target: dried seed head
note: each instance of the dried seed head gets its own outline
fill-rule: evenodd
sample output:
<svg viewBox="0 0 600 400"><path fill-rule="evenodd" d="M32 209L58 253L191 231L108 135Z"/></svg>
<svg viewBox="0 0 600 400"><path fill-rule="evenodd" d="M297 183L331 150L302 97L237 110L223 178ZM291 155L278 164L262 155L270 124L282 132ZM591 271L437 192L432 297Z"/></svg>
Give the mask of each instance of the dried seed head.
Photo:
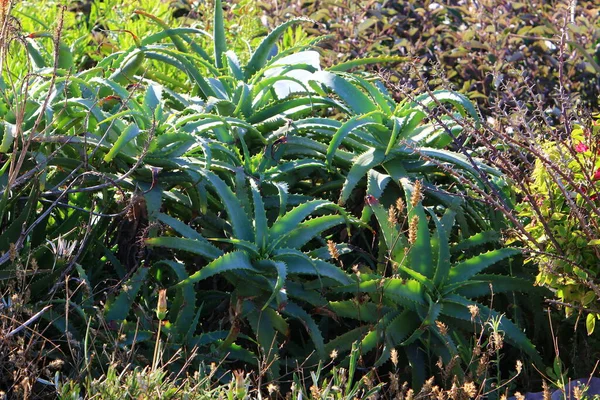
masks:
<svg viewBox="0 0 600 400"><path fill-rule="evenodd" d="M392 363L396 368L398 365L399 360L398 357L398 353L396 349L392 349L391 352L391 359Z"/></svg>
<svg viewBox="0 0 600 400"><path fill-rule="evenodd" d="M495 330L490 337L490 345L494 352L499 351L503 346L503 334Z"/></svg>
<svg viewBox="0 0 600 400"><path fill-rule="evenodd" d="M448 332L448 328L447 327L443 322L439 321L435 321L435 323L441 334L445 336Z"/></svg>
<svg viewBox="0 0 600 400"><path fill-rule="evenodd" d="M463 385L463 391L466 395L468 398L472 398L476 397L477 393L477 389L475 383L471 382L465 382Z"/></svg>
<svg viewBox="0 0 600 400"><path fill-rule="evenodd" d="M419 218L416 214L410 221L409 226L409 235L408 240L411 245L415 243L417 239L418 226Z"/></svg>
<svg viewBox="0 0 600 400"><path fill-rule="evenodd" d="M331 240L328 240L327 245L330 256L334 259L337 260L339 259L340 255L335 243Z"/></svg>
<svg viewBox="0 0 600 400"><path fill-rule="evenodd" d="M407 393L406 394L405 400L413 400L414 398L414 393L413 389L408 389Z"/></svg>
<svg viewBox="0 0 600 400"><path fill-rule="evenodd" d="M397 211L397 215L400 216L403 214L405 206L404 200L400 197L396 200L396 202L395 206Z"/></svg>
<svg viewBox="0 0 600 400"><path fill-rule="evenodd" d="M432 391L432 387L434 382L435 377L431 377L425 382L421 390L422 393L429 393Z"/></svg>
<svg viewBox="0 0 600 400"><path fill-rule="evenodd" d="M330 354L330 358L333 360L335 360L337 358L338 354L337 350L335 349L333 349Z"/></svg>
<svg viewBox="0 0 600 400"><path fill-rule="evenodd" d="M552 396L552 392L550 390L548 385L546 381L544 379L543 384L543 400L551 400Z"/></svg>
<svg viewBox="0 0 600 400"><path fill-rule="evenodd" d="M469 305L467 306L471 315L471 321L474 321L475 319L479 314L479 308L475 305Z"/></svg>
<svg viewBox="0 0 600 400"><path fill-rule="evenodd" d="M584 394L586 390L585 388L579 385L576 385L573 389L573 395L575 399L576 400L580 400L584 398Z"/></svg>
<svg viewBox="0 0 600 400"><path fill-rule="evenodd" d="M415 183L413 191L411 198L411 203L412 207L416 207L418 204L422 199L422 186L421 181L417 180Z"/></svg>
<svg viewBox="0 0 600 400"><path fill-rule="evenodd" d="M516 363L516 368L517 374L520 374L522 370L522 366L523 366L521 361L519 360L517 360Z"/></svg>
<svg viewBox="0 0 600 400"><path fill-rule="evenodd" d="M314 385L310 387L310 391L313 398L320 398L321 396L321 392L319 388L315 385Z"/></svg>
<svg viewBox="0 0 600 400"><path fill-rule="evenodd" d="M455 381L448 392L448 397L453 400L455 400L458 398L459 390L458 386L457 385Z"/></svg>
<svg viewBox="0 0 600 400"><path fill-rule="evenodd" d="M482 376L487 370L488 365L489 357L487 353L483 353L480 358L476 372L477 377L478 376Z"/></svg>
<svg viewBox="0 0 600 400"><path fill-rule="evenodd" d="M388 210L388 223L393 227L397 225L398 223L397 213L395 208L394 206L390 206Z"/></svg>
<svg viewBox="0 0 600 400"><path fill-rule="evenodd" d="M434 386L432 389L432 397L434 397L438 400L446 400L446 394L444 390L443 390L438 386Z"/></svg>
<svg viewBox="0 0 600 400"><path fill-rule="evenodd" d="M443 361L441 355L439 358L438 356L438 362L437 360L436 365L441 371L443 368Z"/></svg>
<svg viewBox="0 0 600 400"><path fill-rule="evenodd" d="M269 395L273 395L271 394L278 392L278 386L272 383L268 383L270 384L267 387L267 388Z"/></svg>
<svg viewBox="0 0 600 400"><path fill-rule="evenodd" d="M515 394L515 398L518 400L525 400L525 396L520 393L521 392L516 392Z"/></svg>
<svg viewBox="0 0 600 400"><path fill-rule="evenodd" d="M167 290L165 289L160 289L156 311L157 318L161 321L165 319L167 311L167 299L166 294Z"/></svg>

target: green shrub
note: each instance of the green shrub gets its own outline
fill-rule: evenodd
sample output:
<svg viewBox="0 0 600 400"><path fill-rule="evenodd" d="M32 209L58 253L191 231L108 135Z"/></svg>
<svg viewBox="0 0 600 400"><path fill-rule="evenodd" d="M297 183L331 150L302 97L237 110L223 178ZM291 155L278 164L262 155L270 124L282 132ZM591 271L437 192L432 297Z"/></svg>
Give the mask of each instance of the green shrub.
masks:
<svg viewBox="0 0 600 400"><path fill-rule="evenodd" d="M312 28L312 32L331 34L335 37L322 45L327 51L326 63L334 64L344 60L381 55L404 57L405 61L391 68L376 67L406 90L416 88L419 93L425 88L457 90L479 105L485 116L499 117L494 111L496 105L518 101L529 103L534 93L544 110L561 109L562 101L557 95L561 79L575 99L597 110L600 91L600 63L598 63L600 34L597 15L597 7L594 1L580 1L568 4L560 1L513 2L509 1L480 1L476 5L453 1L420 0L379 2L359 1L306 0L297 2L264 1L265 15L274 23L290 16L301 15L309 16L318 23ZM518 77L525 81L513 90L516 100L508 96L504 83ZM566 23L565 49L562 56L560 33ZM561 57L564 65L559 68Z"/></svg>
<svg viewBox="0 0 600 400"><path fill-rule="evenodd" d="M600 163L599 152L600 124L595 120L588 125L576 125L571 133L571 137L563 141L547 141L540 144L540 153L532 172L530 189L526 199L519 206L520 216L528 221L527 231L535 240L540 252L532 256L539 266L538 284L552 288L564 308L567 315L584 312L588 334L593 332L600 310L599 306L600 294L597 277L600 272L598 265L600 234L597 223L599 217L598 180L600 180Z"/></svg>

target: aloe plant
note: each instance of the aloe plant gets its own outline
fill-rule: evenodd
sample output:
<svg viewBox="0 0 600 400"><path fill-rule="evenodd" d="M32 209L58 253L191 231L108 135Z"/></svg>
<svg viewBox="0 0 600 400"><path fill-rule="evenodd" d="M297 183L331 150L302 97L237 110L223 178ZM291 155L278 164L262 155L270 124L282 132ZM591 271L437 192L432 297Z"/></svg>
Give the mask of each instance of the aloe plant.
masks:
<svg viewBox="0 0 600 400"><path fill-rule="evenodd" d="M427 191L426 195L430 201L447 207L456 202L456 195L480 191L496 191L502 194L491 182L502 174L466 152L460 153L449 148L462 133L461 119L471 118L478 125L478 114L470 101L461 94L445 91L429 93L396 103L379 81L338 71L335 66L329 71L319 71L312 77L311 86L320 95L335 95L338 110L346 115L346 119L339 124L322 125L319 120L309 119L295 123L303 127L296 132L303 137L299 144L306 147L309 141L315 151L322 154L330 168L337 167L344 178L338 201L343 206L359 186L365 187L371 172L377 172L380 179L392 178L396 183L402 178L418 178L424 181ZM484 207L476 201L464 200L459 211L461 221L471 220L470 227L463 223L463 229L470 229L474 234L479 230L499 227L498 219L492 219L493 226L486 223L482 217L495 213L488 207ZM437 118L429 118L432 107L451 106L455 111Z"/></svg>
<svg viewBox="0 0 600 400"><path fill-rule="evenodd" d="M310 200L288 210L284 194L280 194L279 212L269 213L258 185L252 178L241 181L235 192L217 175L208 171L199 171L207 182L227 215L221 224L225 229L225 237L206 237L210 230L200 233L173 217L160 213L156 215L157 220L168 226L181 236L163 236L146 239L146 245L156 248L165 248L199 256L204 259L206 264L174 285L171 289L185 291L202 281L222 275L232 286L229 303L231 308L239 304L238 317L250 325L263 354L268 356L268 364L273 364L273 372L277 374L280 366L275 349L282 340L290 335L289 320L298 320L306 329L318 354L324 358L324 346L321 331L307 310L327 305L327 300L322 294L326 289L351 283L351 279L340 267L325 260L331 257L320 243L323 232L352 221L342 208L326 200ZM182 334L193 333L188 338L188 344L199 343L206 336L220 337L215 333L206 332L199 336L194 333L195 328L189 326L190 320L178 318L173 330ZM233 322L226 337L222 337L217 341L219 351L227 353L240 335L240 327ZM194 301L190 298L187 307L194 307ZM338 252L344 253L344 246L339 246ZM308 246L315 239L318 244ZM327 210L335 212L323 214ZM243 194L247 190L250 196Z"/></svg>
<svg viewBox="0 0 600 400"><path fill-rule="evenodd" d="M336 315L373 324L372 328L365 330L362 326L327 344L327 349L348 350L353 340L361 339L361 351L367 353L379 348L375 365L380 366L389 359L391 350L398 347L406 348L406 356L413 369L413 384L419 387L427 376L425 356L441 357L445 364L459 353L459 345L468 340L465 332L482 330L486 323L492 319L499 320L499 329L504 332L506 341L523 351L537 363L541 363L541 358L525 334L510 319L477 299L497 294L532 290L530 281L512 276L508 273L485 273L489 268L502 261L520 255L520 250L501 247L482 252L476 250L483 244L492 243L499 238L492 232L483 232L453 243L451 237L457 207L447 208L440 217L434 210L423 206L420 182L414 185L407 178L400 181L404 191L406 200L386 208L371 193L367 203L379 223L379 237L380 269L359 274L356 284L335 290L348 293L367 294L368 301L347 300L330 303L330 308ZM401 214L408 225L408 232L403 228L404 224L396 219Z"/></svg>

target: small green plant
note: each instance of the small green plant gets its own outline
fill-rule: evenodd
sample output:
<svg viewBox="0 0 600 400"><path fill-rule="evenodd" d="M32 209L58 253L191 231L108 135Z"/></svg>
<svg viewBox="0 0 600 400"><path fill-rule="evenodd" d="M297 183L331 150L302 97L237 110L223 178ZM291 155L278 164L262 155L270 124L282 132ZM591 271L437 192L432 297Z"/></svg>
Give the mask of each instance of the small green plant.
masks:
<svg viewBox="0 0 600 400"><path fill-rule="evenodd" d="M599 272L597 260L600 254L600 230L597 222L600 216L599 188L600 172L599 142L600 126L597 119L586 125L576 125L572 131L571 137L562 142L550 141L541 144L539 156L532 174L532 184L525 200L519 206L520 216L527 221L526 230L536 241L539 251L532 254L532 259L539 264L538 284L547 286L553 289L567 315L580 312L584 317L588 334L594 332L596 321L600 316L599 302L600 296L596 278Z"/></svg>

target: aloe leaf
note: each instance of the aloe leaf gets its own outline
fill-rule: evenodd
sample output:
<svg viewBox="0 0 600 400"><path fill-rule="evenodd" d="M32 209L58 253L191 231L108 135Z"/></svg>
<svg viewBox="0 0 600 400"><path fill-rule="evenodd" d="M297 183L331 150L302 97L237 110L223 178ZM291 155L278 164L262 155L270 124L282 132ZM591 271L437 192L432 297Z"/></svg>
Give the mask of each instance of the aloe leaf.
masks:
<svg viewBox="0 0 600 400"><path fill-rule="evenodd" d="M465 281L470 279L478 273L501 260L521 254L520 249L510 248L504 248L500 249L494 250L473 257L454 266L450 271L448 283L451 284Z"/></svg>
<svg viewBox="0 0 600 400"><path fill-rule="evenodd" d="M145 47L162 41L164 38L169 37L174 44L177 50L182 53L189 53L189 50L185 43L204 61L211 65L213 64L213 61L205 50L200 45L196 43L196 40L187 35L189 33L203 35L212 40L212 35L208 32L200 29L188 27L171 28L166 24L158 19L157 19L164 30L144 38L141 43ZM157 18L152 16L148 14L152 18Z"/></svg>
<svg viewBox="0 0 600 400"><path fill-rule="evenodd" d="M213 33L214 47L214 53L215 65L218 69L223 68L223 54L226 53L227 49L225 34L223 11L221 0L216 0L214 8Z"/></svg>
<svg viewBox="0 0 600 400"><path fill-rule="evenodd" d="M487 322L492 318L496 319L500 318L499 328L505 335L504 337L507 342L515 346L519 349L527 353L534 361L537 365L542 365L542 360L535 347L523 332L511 320L495 311L479 303L467 299L458 295L448 295L443 302L443 314L456 318L471 322L472 318L471 314L468 308L470 306L475 306L479 311L478 320L483 323Z"/></svg>
<svg viewBox="0 0 600 400"><path fill-rule="evenodd" d="M164 236L162 237L158 237L146 239L145 243L149 246L170 248L168 249L185 251L194 254L200 255L210 260L220 257L223 253L223 252L206 241L201 241L196 239L192 239L173 237L168 237Z"/></svg>
<svg viewBox="0 0 600 400"><path fill-rule="evenodd" d="M320 308L327 306L327 301L325 297L315 290L308 288L303 284L289 280L288 281L285 286L285 293L287 293L288 297L295 300L300 301L304 304L309 305ZM287 300L284 295L280 296L283 301L279 301L280 307L283 303L284 306ZM322 288L327 288L324 284Z"/></svg>
<svg viewBox="0 0 600 400"><path fill-rule="evenodd" d="M392 107L396 104L393 98L387 94L387 92L382 86L378 87L369 81L363 78L357 74L339 74L345 77L350 81L356 83L359 87L363 88L374 101L381 112L386 115L391 115L393 111L391 107ZM382 88L383 90L379 89Z"/></svg>
<svg viewBox="0 0 600 400"><path fill-rule="evenodd" d="M279 327L279 330L284 329L283 335L286 335L289 328L283 318L274 310L268 308L262 311L254 309L246 316L251 327L255 334L258 343L264 356L264 362L275 377L279 376L281 366L279 361L277 333L274 327Z"/></svg>
<svg viewBox="0 0 600 400"><path fill-rule="evenodd" d="M36 41L30 38L26 38L26 49L28 54L36 69L40 69L51 66L46 60L46 58L42 54L43 50L42 46Z"/></svg>
<svg viewBox="0 0 600 400"><path fill-rule="evenodd" d="M307 255L295 249L290 249L285 248L274 251L274 259L283 261L288 265L288 274L306 275L310 275L332 279L344 285L351 284L351 279L338 267L325 261L318 259L312 259Z"/></svg>
<svg viewBox="0 0 600 400"><path fill-rule="evenodd" d="M182 286L200 281L224 272L236 270L249 270L255 272L259 272L252 264L247 254L240 251L235 251L226 254L214 260L186 279L175 285L176 286Z"/></svg>
<svg viewBox="0 0 600 400"><path fill-rule="evenodd" d="M358 156L354 161L347 176L340 194L339 204L343 206L350 196L350 195L361 179L365 177L369 170L376 166L381 164L385 159L385 155L383 150L373 148Z"/></svg>
<svg viewBox="0 0 600 400"><path fill-rule="evenodd" d="M13 143L16 133L16 125L12 124L5 120L0 124L0 129L2 132L2 140L0 144L0 153L7 153L10 149Z"/></svg>
<svg viewBox="0 0 600 400"><path fill-rule="evenodd" d="M414 103L420 103L424 106L429 108L437 106L438 103L449 103L458 109L463 116L468 113L476 122L476 124L479 124L479 116L472 102L465 96L459 93L446 90L433 91L433 96L427 93L416 97Z"/></svg>
<svg viewBox="0 0 600 400"><path fill-rule="evenodd" d="M360 303L356 301L348 300L346 301L333 301L329 303L329 308L335 313L337 317L344 318L351 318L358 321L376 323L382 316L384 314L388 312L375 303L369 302Z"/></svg>
<svg viewBox="0 0 600 400"><path fill-rule="evenodd" d="M336 292L346 292L350 293L355 292L376 293L381 291L391 300L400 305L410 309L414 309L418 306L426 305L424 298L424 292L423 287L419 282L409 279L387 278L381 285L381 279L373 279L333 290Z"/></svg>
<svg viewBox="0 0 600 400"><path fill-rule="evenodd" d="M306 94L310 97L311 91L300 78L304 78L302 75L310 76L310 72L297 68L288 68L287 75L278 75L267 77L259 81L253 88L254 99L252 103L252 107L258 109L269 103L275 99L284 99L294 94ZM275 96L272 95L274 91Z"/></svg>
<svg viewBox="0 0 600 400"><path fill-rule="evenodd" d="M307 253L310 257L322 260L327 261L332 259L332 255L330 253L328 246L324 246L310 251ZM348 244L344 243L336 243L335 246L340 255L351 253L353 250Z"/></svg>
<svg viewBox="0 0 600 400"><path fill-rule="evenodd" d="M329 354L335 349L338 353L342 353L351 350L353 343L359 341L366 335L370 328L367 324L356 328L340 335L328 342L325 346L326 353Z"/></svg>
<svg viewBox="0 0 600 400"><path fill-rule="evenodd" d="M424 383L427 376L426 366L429 365L425 354L417 344L413 344L405 347L405 351L409 364L411 372L412 378L412 382L411 386L415 390L420 390Z"/></svg>
<svg viewBox="0 0 600 400"><path fill-rule="evenodd" d="M393 278L394 279L387 279L383 286L383 290L384 294L399 304L410 308L414 308L415 304L424 305L425 303L423 295L424 292L423 287L419 282L409 279L406 280Z"/></svg>
<svg viewBox="0 0 600 400"><path fill-rule="evenodd" d="M485 232L480 232L467 238L462 240L451 248L451 253L456 254L480 246L492 243L498 243L500 239L500 234L496 231L483 231Z"/></svg>
<svg viewBox="0 0 600 400"><path fill-rule="evenodd" d="M414 207L412 204L412 198L414 195L414 186L405 178L400 180L405 192L409 222L417 217L417 228L415 241L410 249L408 260L408 267L431 279L433 278L434 268L431 241L427 218L421 200Z"/></svg>
<svg viewBox="0 0 600 400"><path fill-rule="evenodd" d="M530 280L510 276L489 274L481 274L475 276L472 280L455 284L456 288L451 291L466 298L475 298L494 294L510 292L521 292L525 293L534 291L536 289L542 289L533 287Z"/></svg>
<svg viewBox="0 0 600 400"><path fill-rule="evenodd" d="M323 338L318 326L312 318L306 311L296 304L292 302L288 302L286 306L283 311L283 313L299 320L304 326L312 340L316 350L317 354L321 359L325 359L325 348Z"/></svg>
<svg viewBox="0 0 600 400"><path fill-rule="evenodd" d="M438 251L437 258L437 266L434 273L433 280L433 284L437 287L442 286L448 277L450 272L451 264L451 259L449 243L449 236L444 226L434 213L428 210L432 220L434 221L436 228L435 234L437 237L437 247Z"/></svg>
<svg viewBox="0 0 600 400"><path fill-rule="evenodd" d="M266 213L264 204L262 198L262 196L256 183L251 177L250 180L250 184L253 198L254 210L254 226L256 239L255 240L256 246L261 250L266 248L267 239L268 235L268 226Z"/></svg>
<svg viewBox="0 0 600 400"><path fill-rule="evenodd" d="M418 282L426 288L430 292L434 292L435 288L431 279L421 274L413 269L401 264L399 264L397 268L405 273L411 278Z"/></svg>
<svg viewBox="0 0 600 400"><path fill-rule="evenodd" d="M282 126L285 122L285 118L290 118L298 116L304 117L308 114L312 114L316 110L331 107L338 108L338 103L334 100L326 97L310 96L303 96L301 97L288 97L284 99L273 102L263 108L256 111L248 117L248 122L257 125L259 129L263 128L259 125L267 121L272 122L280 118L278 127ZM269 131L275 130L270 127Z"/></svg>
<svg viewBox="0 0 600 400"><path fill-rule="evenodd" d="M108 153L105 155L104 160L106 162L110 162L121 152L125 145L129 143L138 136L142 132L136 124L132 123L123 131Z"/></svg>
<svg viewBox="0 0 600 400"><path fill-rule="evenodd" d="M398 226L392 226L389 221L389 212L378 202L372 202L369 206L376 218L379 225L379 234L381 234L385 243L386 249L389 255L392 260L398 260L402 259L406 248L409 246L405 236L400 231Z"/></svg>
<svg viewBox="0 0 600 400"><path fill-rule="evenodd" d="M299 249L311 240L319 235L326 230L345 223L347 219L343 216L337 215L327 215L325 216L317 217L307 221L297 226L297 228L290 232L284 235L281 242L284 246Z"/></svg>
<svg viewBox="0 0 600 400"><path fill-rule="evenodd" d="M232 51L226 51L225 54L227 61L228 67L230 72L236 80L241 81L244 79L244 74L241 67L240 62L236 54ZM244 82L238 82L243 83Z"/></svg>
<svg viewBox="0 0 600 400"><path fill-rule="evenodd" d="M148 268L140 267L127 282L123 285L120 293L114 298L107 301L104 311L106 321L121 321L125 320L131 309L137 295L143 284L145 284L149 269Z"/></svg>
<svg viewBox="0 0 600 400"><path fill-rule="evenodd" d="M177 219L163 213L156 213L156 219L161 222L168 225L181 235L189 239L200 241L212 246L202 235L188 225ZM221 251L215 247L215 251L217 252ZM224 253L220 252L219 256Z"/></svg>
<svg viewBox="0 0 600 400"><path fill-rule="evenodd" d="M162 39L165 35L169 37L175 46L179 51L184 53L188 51L187 47L180 37L180 32L176 32L170 28L170 26L159 18L153 15L142 10L136 10L135 13L139 15L142 15L148 18L165 30L161 33L157 34L145 39L142 42L143 45L150 44Z"/></svg>
<svg viewBox="0 0 600 400"><path fill-rule="evenodd" d="M351 109L354 114L367 114L374 111L377 111L377 107L370 98L354 85L339 75L326 71L318 71L313 75L313 79L317 82L323 84L341 98L347 106Z"/></svg>
<svg viewBox="0 0 600 400"><path fill-rule="evenodd" d="M283 235L288 233L295 228L305 219L319 209L325 207L336 209L340 208L333 203L326 200L313 200L302 204L285 213L282 217L279 217L271 227L269 231L269 240L272 241L276 240Z"/></svg>
<svg viewBox="0 0 600 400"><path fill-rule="evenodd" d="M379 123L370 119L371 114L367 114L365 115L359 115L352 118L343 124L335 134L329 144L327 151L327 164L330 166L333 160L334 154L343 142L345 138L355 130L366 127L376 125L380 127L385 128Z"/></svg>
<svg viewBox="0 0 600 400"><path fill-rule="evenodd" d="M152 50L148 50L145 54L147 58L155 58L170 63L187 74L193 82L197 84L200 89L201 93L205 99L211 97L219 97L212 87L208 82L200 73L197 67L187 59L185 55L179 54L171 50L157 48ZM197 57L194 61L203 65ZM161 57L163 52L167 57ZM203 62L209 65L211 65L206 62Z"/></svg>
<svg viewBox="0 0 600 400"><path fill-rule="evenodd" d="M32 220L35 215L35 212L39 194L39 190L38 186L34 184L27 198L27 202L15 218L14 214L13 215L13 219L9 226L0 234L0 252L4 253L9 251L10 245L16 243L27 228L28 222ZM7 200L3 200L4 206L0 211L0 216L10 210L6 205L5 201L8 201L8 191L3 192ZM15 209L10 213L16 213Z"/></svg>
<svg viewBox="0 0 600 400"><path fill-rule="evenodd" d="M288 27L294 24L302 22L310 22L311 20L303 18L295 18L285 22L275 28L265 37L251 56L250 60L246 66L245 71L246 79L248 80L260 70L264 68L268 59L272 49Z"/></svg>
<svg viewBox="0 0 600 400"><path fill-rule="evenodd" d="M390 311L382 317L372 330L365 335L362 339L360 343L360 350L361 354L365 354L375 349L382 341L385 337L385 333L386 329L389 324L400 312L398 311Z"/></svg>
<svg viewBox="0 0 600 400"><path fill-rule="evenodd" d="M284 286L287 279L287 274L288 272L286 263L280 261L276 261L268 259L257 261L257 267L268 268L273 268L276 272L277 278L271 295L262 308L263 311L268 307L273 299L277 296Z"/></svg>
<svg viewBox="0 0 600 400"><path fill-rule="evenodd" d="M254 242L254 231L251 226L248 216L244 213L243 209L239 201L231 190L222 179L210 171L200 170L199 172L207 179L214 188L219 196L220 200L223 204L227 213L228 218L232 225L235 237L244 240Z"/></svg>
<svg viewBox="0 0 600 400"><path fill-rule="evenodd" d="M315 157L326 154L327 146L319 141L308 138L297 136L288 137L286 148L289 153L296 155L306 154L303 151ZM352 154L341 150L337 150L334 155L335 163L343 168L350 167L353 156Z"/></svg>
<svg viewBox="0 0 600 400"><path fill-rule="evenodd" d="M163 95L163 90L162 86L155 84L149 84L147 88L143 103L144 107L148 111L150 115L155 115L156 110L160 107Z"/></svg>
<svg viewBox="0 0 600 400"><path fill-rule="evenodd" d="M389 337L393 346L409 344L405 341L420 328L421 322L414 312L406 310L394 318L386 328L386 336Z"/></svg>

